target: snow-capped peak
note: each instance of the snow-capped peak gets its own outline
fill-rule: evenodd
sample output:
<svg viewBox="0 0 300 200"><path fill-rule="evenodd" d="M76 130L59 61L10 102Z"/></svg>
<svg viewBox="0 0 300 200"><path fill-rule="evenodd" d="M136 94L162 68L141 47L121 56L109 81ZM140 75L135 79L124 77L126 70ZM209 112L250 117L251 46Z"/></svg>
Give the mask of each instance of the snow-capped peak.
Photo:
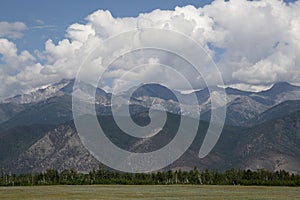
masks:
<svg viewBox="0 0 300 200"><path fill-rule="evenodd" d="M40 86L40 87L33 89L25 94L18 95L4 100L3 103L11 103L24 104L33 103L45 100L50 98L54 96L62 95L62 94L66 93L66 91L62 91L64 88L69 87L73 87L74 81L73 79L67 80L69 79L63 79L62 81L49 85Z"/></svg>

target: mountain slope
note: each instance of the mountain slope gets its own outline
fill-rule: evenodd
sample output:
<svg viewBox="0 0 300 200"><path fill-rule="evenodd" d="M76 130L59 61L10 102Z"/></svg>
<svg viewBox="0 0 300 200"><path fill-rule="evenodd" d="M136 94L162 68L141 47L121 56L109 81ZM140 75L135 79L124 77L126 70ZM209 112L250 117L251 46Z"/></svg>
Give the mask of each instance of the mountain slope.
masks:
<svg viewBox="0 0 300 200"><path fill-rule="evenodd" d="M28 106L20 112L13 117L6 121L0 125L0 130L3 130L19 126L27 126L36 124L55 125L63 123L72 120L72 114L71 95L64 95L62 96L53 97L30 106Z"/></svg>
<svg viewBox="0 0 300 200"><path fill-rule="evenodd" d="M29 105L20 104L10 103L4 103L0 104L0 124L10 119L16 115L20 112L24 110L25 108L31 106Z"/></svg>
<svg viewBox="0 0 300 200"><path fill-rule="evenodd" d="M127 92L127 93L132 91L133 90L135 91L132 93L132 97L134 98L149 97L154 97L165 100L169 100L178 101L176 97L173 92L164 86L157 84L145 84L140 87L136 88L133 88L128 91Z"/></svg>
<svg viewBox="0 0 300 200"><path fill-rule="evenodd" d="M32 145L45 135L46 133L54 128L54 126L44 125L33 125L29 126L24 126L14 127L10 129L3 131L2 129L0 132L0 165L3 166L7 163L10 162L24 152Z"/></svg>
<svg viewBox="0 0 300 200"><path fill-rule="evenodd" d="M17 173L23 172L40 171L53 167L60 170L66 168L73 168L80 171L86 172L97 166L99 162L93 158L83 146L77 134L75 127L72 123L66 123L45 134L45 135L17 157L5 165L8 168ZM168 114L167 122L163 130L153 137L149 139L141 139L133 138L128 135L123 133L116 125L111 116L103 116L99 117L99 121L110 140L121 148L129 150L132 152L148 152L153 151L162 147L169 143L173 138L176 133L181 117L177 115ZM201 144L208 126L207 122L201 122L201 124L196 139L186 154L179 159L178 163L182 163L175 166L170 166L173 168L179 167L186 168L192 168L197 165L200 169L204 166L196 155L200 144ZM141 125L145 125L149 123L147 111L133 116L133 120ZM227 148L227 144L230 147L232 142L227 140L225 136L226 142L220 143L221 149ZM207 167L220 165L212 160L210 161L205 161ZM224 132L227 137L232 134L230 131L225 128ZM221 152L218 156L226 154L228 152ZM224 162L225 162L225 158L219 158ZM191 160L195 156L196 160ZM232 139L236 137L228 137Z"/></svg>
<svg viewBox="0 0 300 200"><path fill-rule="evenodd" d="M283 117L288 115L292 113L300 110L300 100L290 100L279 104L269 109L258 116L254 118L249 123L254 125L256 124L260 124L274 119Z"/></svg>
<svg viewBox="0 0 300 200"><path fill-rule="evenodd" d="M226 125L243 126L249 126L254 125L257 123L263 123L255 120L259 118L261 114L265 112L275 106L286 101L293 100L300 100L300 86L295 86L285 82L280 82L274 84L271 88L265 91L257 92L248 92L230 88L226 88L225 90L227 94L227 102L228 100L227 108Z"/></svg>
<svg viewBox="0 0 300 200"><path fill-rule="evenodd" d="M280 95L283 93L287 93L290 92L294 94L298 93L300 88L299 86L295 86L290 84L286 82L279 82L277 83L276 83L269 89L265 91L260 92L257 94L264 96L265 96L269 98L275 98L284 97ZM290 96L292 96L291 94Z"/></svg>
<svg viewBox="0 0 300 200"><path fill-rule="evenodd" d="M184 169L191 169L196 165L200 170L205 168L222 170L231 168L256 169L263 168L267 170L273 171L282 169L291 172L300 174L300 111L250 128L224 127L221 137L211 153L203 159L198 159L198 151L202 142L208 126L207 122L201 122L196 138L191 146L182 157L170 166L166 167L165 170L181 168ZM53 167L58 169L69 168L73 168L82 171L88 171L99 164L83 146L72 123L66 123L49 132L14 159L6 163L6 167L17 172L21 172L42 171L48 168ZM162 131L150 139L135 139L123 133L116 125L111 116L100 116L100 124L104 125L103 129L112 142L122 148L135 152L149 152L161 148L170 142L176 132L178 124L180 120L180 116L169 114L167 124ZM149 120L146 112L134 116L133 118L138 124L143 125L147 124Z"/></svg>
<svg viewBox="0 0 300 200"><path fill-rule="evenodd" d="M243 96L245 97L239 97L235 99L227 105L226 125L227 124L240 126L244 126L248 124L248 121L258 116L264 110L268 108L264 105L260 103L255 101L251 98L247 97Z"/></svg>
<svg viewBox="0 0 300 200"><path fill-rule="evenodd" d="M198 134L193 144L181 158L168 168L179 168L189 169L197 166L201 169L208 168L212 169L245 168L255 169L261 167L271 170L282 169L299 173L299 147L298 135L300 131L299 122L299 114L294 112L300 110L300 87L291 85L287 83L278 83L268 90L256 93L227 88L227 110L226 125L219 141L211 153L204 159L198 159L198 151L209 123L201 121ZM67 168L72 168L87 172L92 167L98 164L81 144L72 121L72 99L74 80L62 80L62 81L22 96L9 99L0 105L0 165L7 167L17 172L30 171L40 171L52 167L60 169ZM131 99L129 109L133 120L141 126L149 124L148 111L153 102L163 105L168 113L168 122L162 131L154 137L150 139L137 140L123 133L116 125L113 119L110 106L111 94L83 82L76 90L90 94L96 90L96 112L99 116L99 122L104 124L104 128L113 142L122 148L135 152L149 152L160 148L172 140L180 122L180 115L194 117L189 115L194 107L190 105L190 94L183 94L173 91L184 99L184 106L173 100L172 91L157 84L144 85L136 91ZM195 92L202 112L201 120L210 120L210 100L208 88ZM120 103L120 107L129 105ZM184 110L179 110L182 105ZM232 127L227 125L233 125L238 127Z"/></svg>
<svg viewBox="0 0 300 200"><path fill-rule="evenodd" d="M59 82L34 91L28 94L20 95L6 100L0 104L0 123L11 119L9 123L14 124L12 121L23 121L27 121L38 112L37 108L44 111L44 116L40 116L39 120L32 120L32 124L48 121L43 119L53 119L54 115L59 116L58 119L62 119L60 115L61 112L70 114L71 102L71 96L73 93L74 79L68 80L64 79ZM252 125L255 120L261 114L271 108L287 100L300 100L300 87L291 85L287 83L278 83L268 90L260 92L248 92L226 87L227 99L227 110L226 125L247 126ZM163 105L168 112L178 114L189 115L194 108L191 104L191 98L192 94L182 94L177 91L170 90L165 87L158 84L147 84L136 88L132 88L123 94L125 99L133 92L130 103L132 110L141 111L139 108L135 110L134 106L149 108L153 102ZM78 98L82 95L91 95L96 89L96 104L98 113L102 113L107 114L111 113L109 107L111 103L111 94L86 83L80 82L79 86L76 90L76 92L80 91ZM210 95L207 87L202 90L195 91L198 101L198 107L204 115L202 119L209 121L210 105ZM51 101L52 105L57 105L57 108L51 107L47 108L46 103ZM64 120L58 121L62 123L71 119L71 114ZM182 101L180 105L175 94L179 96ZM122 106L128 106L123 104L128 101L123 101ZM179 110L182 105L183 110ZM21 125L19 122L15 125ZM65 107L61 107L63 103ZM50 116L46 116L48 112Z"/></svg>
<svg viewBox="0 0 300 200"><path fill-rule="evenodd" d="M16 173L40 172L45 170L51 168L59 170L68 169L75 169L81 172L87 172L93 168L97 169L100 163L85 149L80 140L75 130L75 126L69 123L65 125L58 127L44 135L42 138L37 141L24 152L20 154L17 158L11 161L4 164L7 168Z"/></svg>
<svg viewBox="0 0 300 200"><path fill-rule="evenodd" d="M240 153L238 155L238 159L240 162L240 166L244 168L249 168L254 170L261 168L267 169L273 171L283 169L290 172L296 173L300 173L300 126L300 110L284 117L269 121L262 124L249 129L244 132L243 136L238 143L235 150L235 151Z"/></svg>

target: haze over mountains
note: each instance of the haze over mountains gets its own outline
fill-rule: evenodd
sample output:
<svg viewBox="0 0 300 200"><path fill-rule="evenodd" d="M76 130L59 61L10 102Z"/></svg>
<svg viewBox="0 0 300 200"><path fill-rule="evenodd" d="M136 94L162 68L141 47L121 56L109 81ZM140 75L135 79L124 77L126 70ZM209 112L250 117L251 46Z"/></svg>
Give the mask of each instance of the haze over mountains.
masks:
<svg viewBox="0 0 300 200"><path fill-rule="evenodd" d="M191 168L196 166L202 169L206 168L223 170L229 168L248 168L252 169L265 168L269 170L275 170L284 169L291 172L300 173L300 87L281 81L268 90L260 92L249 92L231 88L226 88L227 98L227 113L224 130L219 141L211 153L204 159L198 159L198 151L210 118L210 96L208 88L194 92L198 99L198 106L201 111L201 121L198 134L193 144L185 154L168 168ZM36 90L28 94L20 95L4 100L0 105L0 166L5 167L14 172L23 172L40 171L50 168L62 169L67 168L72 168L85 172L97 167L99 163L84 147L80 141L72 120L72 99L74 80L65 79L57 83ZM147 84L136 89L130 99L130 111L135 121L144 124L149 123L148 109L153 102L163 105L168 113L169 122L157 136L150 140L136 140L124 136L116 126L113 119L110 104L112 95L99 88L96 89L95 106L99 121L103 120L111 140L128 150L141 152L154 150L168 143L176 132L176 128L180 120L180 115L191 117L190 94L182 94L176 91L172 91L159 84ZM96 88L88 84L82 84L79 90L90 92ZM183 102L183 109L180 111L180 104L174 94L179 95ZM125 99L130 91L123 93ZM211 95L218 95L217 92Z"/></svg>

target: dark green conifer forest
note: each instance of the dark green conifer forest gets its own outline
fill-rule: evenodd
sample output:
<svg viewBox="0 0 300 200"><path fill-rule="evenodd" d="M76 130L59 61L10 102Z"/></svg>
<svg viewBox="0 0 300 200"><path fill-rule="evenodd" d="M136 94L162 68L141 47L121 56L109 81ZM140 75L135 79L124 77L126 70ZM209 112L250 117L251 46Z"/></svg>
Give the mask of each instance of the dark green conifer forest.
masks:
<svg viewBox="0 0 300 200"><path fill-rule="evenodd" d="M150 173L134 174L104 170L101 165L98 169L91 170L88 174L79 173L72 169L66 169L59 172L54 169L49 169L44 172L28 174L12 174L5 169L1 169L0 186L26 186L49 185L80 185L103 184L115 184L138 185L182 184L193 184L216 185L253 185L276 186L300 186L300 176L283 171L272 172L261 169L256 171L235 169L227 170L223 172L206 170L200 171L195 167L193 170L187 171L178 170L174 171L169 170L169 171Z"/></svg>

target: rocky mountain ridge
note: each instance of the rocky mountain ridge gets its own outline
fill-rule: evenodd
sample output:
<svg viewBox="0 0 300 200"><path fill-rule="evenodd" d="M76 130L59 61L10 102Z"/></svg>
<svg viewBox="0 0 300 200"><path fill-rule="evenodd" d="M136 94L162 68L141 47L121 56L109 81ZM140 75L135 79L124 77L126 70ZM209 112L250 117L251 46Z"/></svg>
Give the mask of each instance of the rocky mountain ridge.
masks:
<svg viewBox="0 0 300 200"><path fill-rule="evenodd" d="M204 133L210 118L210 97L208 88L194 92L198 99L198 106L201 110L201 126L200 132L191 148L177 161L167 168L177 168L188 169L194 167L216 169L241 168L250 169L265 168L269 170L275 170L284 169L291 172L300 173L299 133L300 87L285 83L278 83L268 90L260 92L248 92L230 88L226 88L227 98L227 110L226 123L220 139L213 151L204 159L198 159L198 152ZM16 172L23 172L40 171L49 168L73 168L79 171L86 172L100 163L82 145L72 121L72 99L74 80L63 80L59 82L26 94L7 99L0 103L0 155L0 165ZM177 91L172 91L159 84L151 84L143 85L127 93L122 94L122 98L128 98L128 94L133 93L130 97L130 114L137 116L137 121L148 121L147 113L153 102L163 105L173 121L171 125L157 141L145 140L135 142L127 138L114 126L111 110L111 94L85 83L80 86L78 90L90 94L95 91L96 112L99 118L106 120L105 124L109 125L108 130L112 135L112 139L125 148L138 152L151 149L167 143L172 139L173 129L172 127L179 123L179 116L189 116L189 110L195 106L189 104L191 94L182 94ZM176 95L181 95L182 105L178 101ZM212 95L218 95L216 90ZM180 105L185 109L180 111Z"/></svg>

